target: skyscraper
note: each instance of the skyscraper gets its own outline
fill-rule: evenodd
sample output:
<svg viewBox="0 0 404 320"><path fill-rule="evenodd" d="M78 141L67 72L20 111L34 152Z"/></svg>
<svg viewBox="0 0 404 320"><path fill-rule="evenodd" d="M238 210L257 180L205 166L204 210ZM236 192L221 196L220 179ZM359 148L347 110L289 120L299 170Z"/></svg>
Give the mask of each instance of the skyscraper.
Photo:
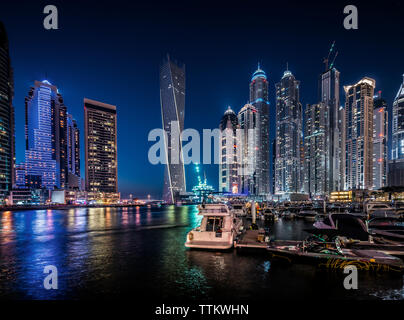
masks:
<svg viewBox="0 0 404 320"><path fill-rule="evenodd" d="M404 80L400 87L396 96L393 104L392 145L392 159L389 163L388 170L388 182L389 186L404 186Z"/></svg>
<svg viewBox="0 0 404 320"><path fill-rule="evenodd" d="M373 189L373 117L374 105L373 101L374 91L376 83L374 79L365 77L353 85L344 86L346 96L345 105L345 189L351 190L354 189Z"/></svg>
<svg viewBox="0 0 404 320"><path fill-rule="evenodd" d="M240 134L238 135L239 147L236 154L239 156L239 193L254 195L258 195L258 167L260 159L259 154L258 141L260 132L258 130L259 114L256 108L250 104L245 104L238 114L238 120L240 128Z"/></svg>
<svg viewBox="0 0 404 320"><path fill-rule="evenodd" d="M326 192L326 167L327 151L325 147L327 138L327 126L328 124L326 115L327 109L326 105L322 101L319 104L307 105L305 112L304 156L305 173L304 177L305 191L310 194L312 198L316 198L323 197Z"/></svg>
<svg viewBox="0 0 404 320"><path fill-rule="evenodd" d="M76 121L71 114L67 113L67 155L68 177L68 186L70 189L75 188L80 188L80 134L78 126Z"/></svg>
<svg viewBox="0 0 404 320"><path fill-rule="evenodd" d="M302 191L303 184L301 171L302 159L302 155L301 148L303 136L302 127L302 106L299 99L299 87L300 83L288 69L284 74L280 82L276 84L276 148L275 171L275 194L282 194L298 193Z"/></svg>
<svg viewBox="0 0 404 320"><path fill-rule="evenodd" d="M392 143L392 159L395 160L400 159L404 159L404 79L394 100L393 105Z"/></svg>
<svg viewBox="0 0 404 320"><path fill-rule="evenodd" d="M266 74L258 64L258 69L254 72L250 84L250 103L258 112L258 117L257 128L259 133L256 147L257 147L258 156L256 177L257 181L257 189L256 194L265 198L270 192L270 184L269 180L270 168L270 153L269 130L269 106L268 91L269 85Z"/></svg>
<svg viewBox="0 0 404 320"><path fill-rule="evenodd" d="M13 71L11 67L9 52L9 46L8 39L5 28L2 22L0 22L0 134L0 204L8 194L12 187L14 178L14 162L15 158L14 145L14 109L12 103L14 93L13 82Z"/></svg>
<svg viewBox="0 0 404 320"><path fill-rule="evenodd" d="M219 191L222 192L239 193L239 188L238 163L237 149L239 145L237 138L237 130L239 127L237 115L235 113L229 106L220 122L219 128L221 132L221 139L220 146L221 153L219 159Z"/></svg>
<svg viewBox="0 0 404 320"><path fill-rule="evenodd" d="M377 190L383 187L387 186L387 167L388 155L387 151L388 133L388 117L387 104L385 100L381 98L380 93L379 93L374 100L374 112L373 149L373 189Z"/></svg>
<svg viewBox="0 0 404 320"><path fill-rule="evenodd" d="M325 116L327 120L326 132L326 165L325 169L327 173L326 176L326 193L342 189L342 182L340 176L340 168L341 148L340 143L341 141L340 132L339 111L340 107L339 88L340 90L339 81L340 74L339 71L331 65L329 68L327 64L327 70L320 75L320 91L321 97L320 101L323 102L326 107Z"/></svg>
<svg viewBox="0 0 404 320"><path fill-rule="evenodd" d="M117 119L116 106L85 98L84 101L84 119L85 131L84 135L85 149L85 178L86 190L90 192L118 193L117 180Z"/></svg>
<svg viewBox="0 0 404 320"><path fill-rule="evenodd" d="M173 62L168 55L160 68L160 95L161 109L163 128L166 133L165 147L167 160L165 171L163 194L163 200L167 203L172 204L176 202L180 195L186 191L186 185L185 174L182 151L182 145L180 139L180 135L184 128L185 96L185 67ZM178 135L173 132L176 131Z"/></svg>
<svg viewBox="0 0 404 320"><path fill-rule="evenodd" d="M48 80L43 81L35 81L34 85L30 90L25 100L26 123L25 128L26 142L25 161L27 186L34 188L40 187L48 189L59 188L64 188L66 183L67 175L67 159L66 155L67 151L66 130L66 107L61 96L58 91L56 86L52 85Z"/></svg>

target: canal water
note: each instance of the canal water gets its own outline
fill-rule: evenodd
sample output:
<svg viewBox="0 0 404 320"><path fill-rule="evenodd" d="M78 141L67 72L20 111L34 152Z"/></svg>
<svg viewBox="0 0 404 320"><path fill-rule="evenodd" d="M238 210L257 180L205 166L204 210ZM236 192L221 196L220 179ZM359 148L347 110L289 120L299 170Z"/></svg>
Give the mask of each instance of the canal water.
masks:
<svg viewBox="0 0 404 320"><path fill-rule="evenodd" d="M0 299L133 299L137 301L176 302L226 301L231 302L265 301L275 299L404 299L404 282L402 276L378 275L359 272L358 290L345 290L343 284L344 274L340 271L321 271L307 265L273 266L266 254L242 254L235 251L221 252L192 251L183 247L187 232L192 228L198 226L201 219L198 215L196 206L172 207L157 208L81 208L66 210L38 210L11 212L7 211L0 212ZM270 226L272 236L277 239L303 239L308 235L302 230L312 224L300 220L292 221L279 221ZM46 265L56 266L58 271L58 290L46 290L43 285Z"/></svg>

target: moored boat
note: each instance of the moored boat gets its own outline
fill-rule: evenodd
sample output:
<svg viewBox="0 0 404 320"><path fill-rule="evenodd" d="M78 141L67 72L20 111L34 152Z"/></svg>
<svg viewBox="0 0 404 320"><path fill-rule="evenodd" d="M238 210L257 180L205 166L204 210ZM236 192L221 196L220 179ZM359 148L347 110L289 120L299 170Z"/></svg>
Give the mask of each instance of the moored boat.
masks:
<svg viewBox="0 0 404 320"><path fill-rule="evenodd" d="M279 242L275 241L270 243L267 249L273 261L286 261L290 263L294 262L301 263L308 263L320 268L333 269L343 269L350 265L355 266L358 270L362 270L378 272L389 272L400 273L404 272L404 262L398 258L376 250L362 250L341 248L341 243L337 242L333 243L331 242L325 243L314 241L283 241Z"/></svg>
<svg viewBox="0 0 404 320"><path fill-rule="evenodd" d="M199 215L203 216L200 226L191 230L187 235L187 239L184 245L189 248L212 249L223 250L232 248L235 240L240 231L242 221L234 215L227 205L223 204L204 204L199 206Z"/></svg>

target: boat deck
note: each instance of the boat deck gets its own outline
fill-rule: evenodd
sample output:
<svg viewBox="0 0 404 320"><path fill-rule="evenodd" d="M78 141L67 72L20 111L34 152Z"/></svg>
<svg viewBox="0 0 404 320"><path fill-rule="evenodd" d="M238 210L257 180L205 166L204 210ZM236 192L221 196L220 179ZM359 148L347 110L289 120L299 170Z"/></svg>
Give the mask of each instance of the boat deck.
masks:
<svg viewBox="0 0 404 320"><path fill-rule="evenodd" d="M236 243L235 247L238 248L262 249L266 249L267 247L267 243L263 241L258 241L258 238L260 234L260 230L246 230L246 231L240 238Z"/></svg>

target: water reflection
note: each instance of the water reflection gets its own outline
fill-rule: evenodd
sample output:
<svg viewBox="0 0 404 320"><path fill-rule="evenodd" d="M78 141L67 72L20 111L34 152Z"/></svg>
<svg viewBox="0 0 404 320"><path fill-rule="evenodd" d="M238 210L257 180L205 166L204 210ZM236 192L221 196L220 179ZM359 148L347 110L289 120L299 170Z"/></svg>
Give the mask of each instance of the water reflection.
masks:
<svg viewBox="0 0 404 320"><path fill-rule="evenodd" d="M308 298L403 299L403 279L386 276L360 275L359 289L354 293L348 293L343 289L341 275L321 272L309 266L297 265L280 268L271 264L266 255L241 255L235 251L221 252L192 251L185 248L184 243L188 231L199 225L202 218L198 213L196 205L179 207L169 206L164 208L146 207L124 208L83 208L64 210L38 210L15 212L5 211L0 213L0 297L26 299L61 299L125 297L141 290L145 299L173 299L177 301L204 299L208 300L225 298L252 299L302 297ZM302 230L311 225L303 221L280 221L270 226L272 236L281 239L303 239L307 234ZM43 289L43 268L49 264L57 266L59 273L59 290L51 291Z"/></svg>

